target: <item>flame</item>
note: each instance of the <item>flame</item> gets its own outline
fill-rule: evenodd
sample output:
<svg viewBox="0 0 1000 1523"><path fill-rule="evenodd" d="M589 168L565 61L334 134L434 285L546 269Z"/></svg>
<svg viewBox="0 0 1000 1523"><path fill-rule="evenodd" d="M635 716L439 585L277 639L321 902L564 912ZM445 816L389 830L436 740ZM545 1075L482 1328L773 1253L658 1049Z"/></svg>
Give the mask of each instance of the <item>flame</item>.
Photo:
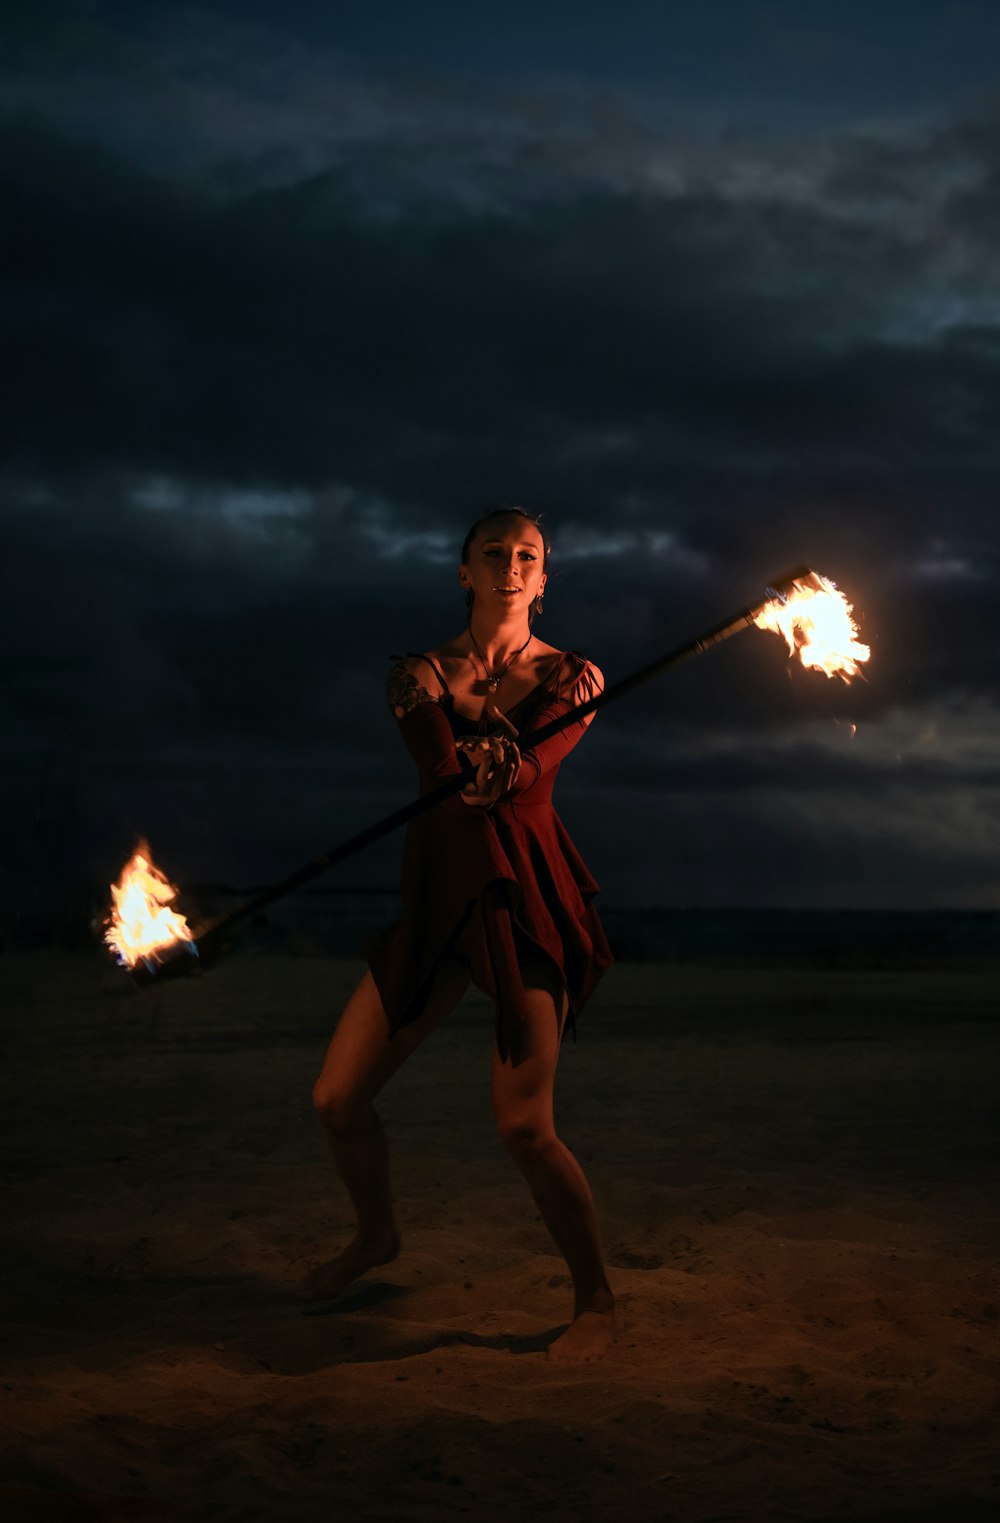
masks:
<svg viewBox="0 0 1000 1523"><path fill-rule="evenodd" d="M167 907L176 898L177 890L152 862L147 843L140 842L134 854L123 869L119 882L111 887L113 909L106 923L105 942L115 953L120 964L132 967L142 958L154 957L166 949L179 943L188 943L193 950L194 943L185 918Z"/></svg>
<svg viewBox="0 0 1000 1523"><path fill-rule="evenodd" d="M870 660L870 648L858 640L860 631L852 615L852 606L831 580L812 572L809 579L795 581L787 596L778 596L764 607L754 619L756 627L778 633L786 640L790 655L797 654L805 667L821 670L829 677L840 676L845 682L860 674L859 664Z"/></svg>

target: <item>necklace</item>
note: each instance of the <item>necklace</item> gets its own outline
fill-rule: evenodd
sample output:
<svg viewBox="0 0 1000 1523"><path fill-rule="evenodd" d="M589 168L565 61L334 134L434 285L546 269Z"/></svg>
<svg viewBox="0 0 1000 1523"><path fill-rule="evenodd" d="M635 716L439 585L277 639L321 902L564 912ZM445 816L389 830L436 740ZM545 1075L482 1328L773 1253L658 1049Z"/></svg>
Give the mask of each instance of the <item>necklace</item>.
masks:
<svg viewBox="0 0 1000 1523"><path fill-rule="evenodd" d="M483 670L488 690L492 694L496 694L500 681L509 669L526 648L532 637L530 632L527 640L509 659L499 671L491 672L481 649L472 632L470 623L468 627L471 641L479 657Z"/></svg>

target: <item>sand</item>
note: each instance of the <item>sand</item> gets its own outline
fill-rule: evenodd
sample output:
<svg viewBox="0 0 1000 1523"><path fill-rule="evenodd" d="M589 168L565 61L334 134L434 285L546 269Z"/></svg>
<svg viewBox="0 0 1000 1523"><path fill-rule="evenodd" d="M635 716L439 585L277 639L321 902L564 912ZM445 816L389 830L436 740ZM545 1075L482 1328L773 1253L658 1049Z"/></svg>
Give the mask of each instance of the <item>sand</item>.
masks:
<svg viewBox="0 0 1000 1523"><path fill-rule="evenodd" d="M955 1523L1000 1518L997 1424L1000 1371L996 970L980 966L930 972L619 965L608 977L561 1060L559 1127L589 1173L601 1214L624 1331L610 1358L576 1371L551 1366L543 1351L570 1313L566 1272L491 1127L488 1098L489 1007L473 995L383 1097L406 1249L335 1309L308 1310L294 1298L302 1273L342 1242L350 1220L308 1098L331 1022L360 967L322 958L236 957L200 980L143 993L93 956L19 954L0 961L5 1090L0 1516L12 1523L222 1520L618 1520L921 1519Z"/></svg>

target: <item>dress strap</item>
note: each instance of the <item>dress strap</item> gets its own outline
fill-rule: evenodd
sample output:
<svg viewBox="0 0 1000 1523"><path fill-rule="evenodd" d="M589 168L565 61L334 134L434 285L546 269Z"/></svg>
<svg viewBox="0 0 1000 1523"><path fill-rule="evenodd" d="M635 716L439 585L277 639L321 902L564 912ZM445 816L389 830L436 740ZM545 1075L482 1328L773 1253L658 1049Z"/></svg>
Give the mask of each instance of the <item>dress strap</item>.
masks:
<svg viewBox="0 0 1000 1523"><path fill-rule="evenodd" d="M415 652L410 651L406 653L409 658L422 660L429 664L440 682L445 694L451 696L447 682L437 663L429 656L425 653Z"/></svg>
<svg viewBox="0 0 1000 1523"><path fill-rule="evenodd" d="M564 699L566 687L571 687L581 677L587 666L587 658L578 651L574 650L567 650L563 654L556 666L554 673L555 681L555 697Z"/></svg>

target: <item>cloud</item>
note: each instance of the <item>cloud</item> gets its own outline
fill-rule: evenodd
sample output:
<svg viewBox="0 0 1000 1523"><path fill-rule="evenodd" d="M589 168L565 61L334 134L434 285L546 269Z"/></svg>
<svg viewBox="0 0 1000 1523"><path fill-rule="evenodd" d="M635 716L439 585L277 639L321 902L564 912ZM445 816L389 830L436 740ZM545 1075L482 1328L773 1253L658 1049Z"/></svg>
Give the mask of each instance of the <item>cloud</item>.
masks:
<svg viewBox="0 0 1000 1523"><path fill-rule="evenodd" d="M820 844L863 817L885 882L986 894L985 843L992 843L995 641L998 342L995 188L1000 169L1000 116L989 102L973 114L828 131L797 141L670 120L625 95L368 80L289 44L268 69L261 34L188 17L184 30L119 35L64 94L72 51L18 56L19 110L0 121L0 212L9 231L1 329L14 386L0 425L5 470L0 505L9 563L31 568L45 599L20 580L4 612L22 659L6 683L10 775L75 767L88 840L122 777L127 816L157 810L156 788L178 800L172 826L224 789L227 843L247 809L276 857L283 831L262 818L260 775L286 777L296 817L337 815L337 779L390 804L403 779L379 693L389 655L454 635L464 616L452 571L467 524L497 500L543 509L555 543L544 630L553 644L585 645L613 679L741 608L790 565L807 560L849 590L874 656L869 681L846 690L790 670L778 645L749 634L608 718L580 755L578 797L630 790L624 816L641 828L640 797L680 800L724 851L713 808L759 845L786 798L794 828ZM906 842L920 801L953 822L918 849ZM672 823L693 853L698 831Z"/></svg>

